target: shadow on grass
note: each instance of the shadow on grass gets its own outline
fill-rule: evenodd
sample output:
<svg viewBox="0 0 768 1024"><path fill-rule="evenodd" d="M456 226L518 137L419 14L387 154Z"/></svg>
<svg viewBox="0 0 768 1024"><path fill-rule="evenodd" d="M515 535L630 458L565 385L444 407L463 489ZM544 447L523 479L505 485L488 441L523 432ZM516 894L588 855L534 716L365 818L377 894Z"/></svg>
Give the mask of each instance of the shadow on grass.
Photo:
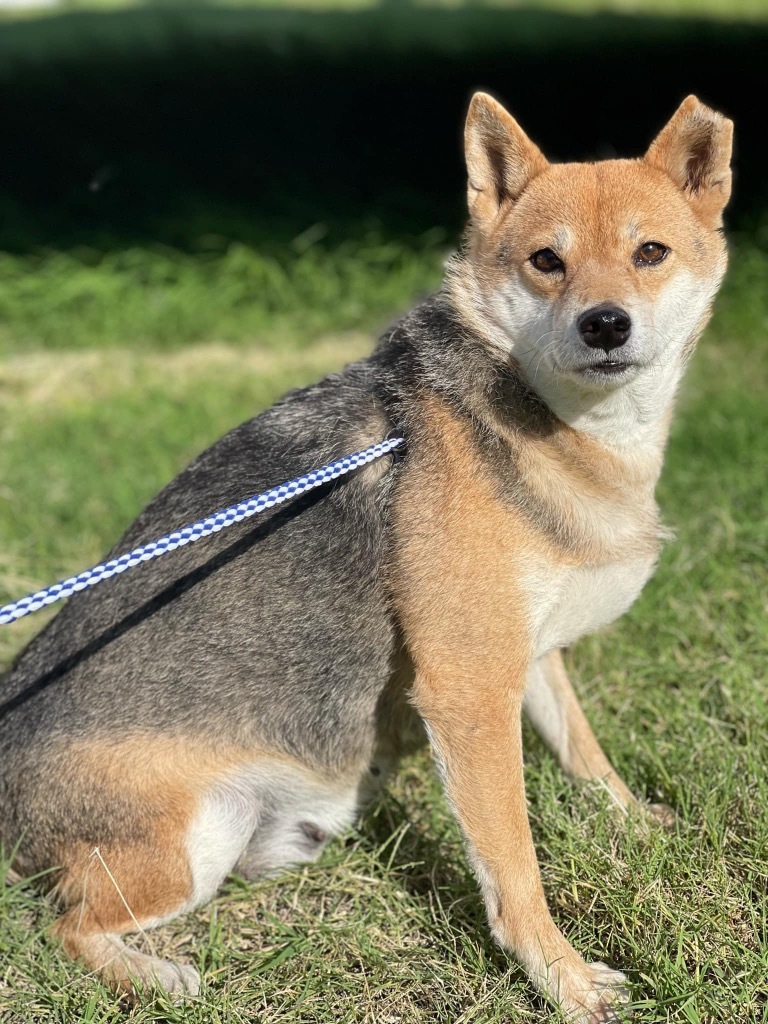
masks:
<svg viewBox="0 0 768 1024"><path fill-rule="evenodd" d="M439 821L439 828L430 827L432 823L411 820L408 804L388 789L383 797L361 820L357 839L369 853L375 854L382 874L395 874L400 887L410 899L430 914L446 918L450 925L466 937L469 944L479 944L483 959L501 975L511 971L521 978L525 976L521 967L493 941L478 883L470 868L464 846L455 827L446 832L446 816L436 815L434 821Z"/></svg>
<svg viewBox="0 0 768 1024"><path fill-rule="evenodd" d="M111 249L146 242L206 253L234 238L260 246L283 245L305 232L298 245L362 235L377 223L393 238L416 235L437 224L456 232L463 218L462 116L471 90L483 86L503 98L545 150L557 159L639 154L683 96L692 91L736 119L738 136L736 199L730 221L755 232L768 202L764 168L768 156L761 103L768 26L667 18L601 15L588 17L523 9L433 9L394 4L357 12L227 8L188 4L151 6L110 13L76 13L3 23L0 35L0 123L3 141L3 182L0 194L0 249L22 253L42 247Z"/></svg>

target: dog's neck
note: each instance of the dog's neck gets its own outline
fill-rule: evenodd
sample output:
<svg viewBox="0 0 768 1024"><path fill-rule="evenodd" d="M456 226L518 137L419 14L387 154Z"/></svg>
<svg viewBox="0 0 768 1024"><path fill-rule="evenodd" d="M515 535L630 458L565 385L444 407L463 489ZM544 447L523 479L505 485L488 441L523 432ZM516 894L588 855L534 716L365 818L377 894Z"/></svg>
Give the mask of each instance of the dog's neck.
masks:
<svg viewBox="0 0 768 1024"><path fill-rule="evenodd" d="M617 393L595 396L592 403L579 402L579 398L556 388L551 395L532 386L516 364L512 363L501 371L500 376L505 382L496 392L494 399L489 402L487 392L473 395L470 410L475 420L485 422L493 432L506 439L514 450L528 438L545 459L556 453L563 470L573 461L580 464L588 457L595 478L607 486L621 490L628 488L644 499L651 500L661 471L672 412L671 398L664 413L643 419L637 396Z"/></svg>
<svg viewBox="0 0 768 1024"><path fill-rule="evenodd" d="M530 381L513 357L479 330L477 321L469 325L444 291L417 307L383 339L382 357L388 361L399 352L417 357L419 383L468 414L472 420L515 446L528 437L545 446L568 447L580 437L595 453L601 449L606 453L606 465L647 494L651 494L660 475L676 389L682 371L640 378L619 389L591 393L580 391L565 381L542 376ZM392 379L392 392L398 393L402 374L395 369Z"/></svg>
<svg viewBox="0 0 768 1024"><path fill-rule="evenodd" d="M561 375L556 377L538 364L530 373L515 357L515 341L505 336L501 327L482 315L472 316L470 324L466 319L466 305L459 311L453 305L458 321L468 327L491 361L498 366L506 366L523 381L560 422L573 430L588 436L631 470L649 476L655 483L661 470L676 394L684 369L683 362L670 361L669 365L650 367L639 376L621 387L590 391Z"/></svg>
<svg viewBox="0 0 768 1024"><path fill-rule="evenodd" d="M682 375L682 367L669 367L667 374L649 371L620 388L602 391L584 392L564 381L543 376L531 385L558 418L574 430L585 433L607 449L617 458L637 464L643 462L660 469L669 432L676 392Z"/></svg>

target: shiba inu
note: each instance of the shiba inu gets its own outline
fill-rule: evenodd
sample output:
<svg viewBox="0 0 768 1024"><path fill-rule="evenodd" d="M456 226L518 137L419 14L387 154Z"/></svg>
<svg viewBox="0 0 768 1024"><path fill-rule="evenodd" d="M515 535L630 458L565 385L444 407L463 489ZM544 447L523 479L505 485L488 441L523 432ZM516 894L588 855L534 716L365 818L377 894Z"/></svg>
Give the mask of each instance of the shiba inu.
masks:
<svg viewBox="0 0 768 1024"><path fill-rule="evenodd" d="M640 806L600 749L565 673L560 649L626 612L655 568L663 532L654 496L677 387L726 268L721 218L730 193L731 123L689 96L641 159L552 165L495 99L476 94L465 125L470 221L464 247L449 263L443 288L389 330L371 356L285 398L208 449L149 504L115 548L121 552L342 454L396 434L406 439L405 451L245 524L75 597L21 654L0 682L0 836L19 873L50 871L63 910L55 929L66 950L120 989L156 984L178 993L199 991L197 971L130 950L120 936L161 923L208 900L233 868L249 878L316 858L330 838L347 826L406 748L428 739L467 843L495 939L519 958L533 981L572 1021L610 1021L626 996L625 976L601 963L586 963L555 925L547 907L527 818L521 740L523 710L570 775L603 781L617 804L667 820L669 808Z"/></svg>

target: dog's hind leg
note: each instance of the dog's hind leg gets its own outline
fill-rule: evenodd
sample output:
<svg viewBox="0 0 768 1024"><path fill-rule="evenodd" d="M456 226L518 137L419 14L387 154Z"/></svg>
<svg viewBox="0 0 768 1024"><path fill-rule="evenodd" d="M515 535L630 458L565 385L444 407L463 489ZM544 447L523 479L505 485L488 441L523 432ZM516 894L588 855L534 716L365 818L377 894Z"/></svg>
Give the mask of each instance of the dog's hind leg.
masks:
<svg viewBox="0 0 768 1024"><path fill-rule="evenodd" d="M52 928L66 952L117 990L134 995L137 989L160 987L175 995L198 994L201 977L193 967L176 963L143 953L126 945L120 936L133 932L142 932L174 917L194 905L194 887L182 834L170 835L167 828L160 839L131 848L109 847L88 849L84 846L70 850L69 865L58 888L59 895L68 908Z"/></svg>
<svg viewBox="0 0 768 1024"><path fill-rule="evenodd" d="M623 812L638 809L645 811L667 827L674 823L674 813L668 806L661 804L646 805L639 802L615 770L600 745L580 705L569 679L559 650L553 650L533 663L529 669L523 707L527 717L567 774L578 779L597 782L604 788L616 808Z"/></svg>
<svg viewBox="0 0 768 1024"><path fill-rule="evenodd" d="M236 865L236 871L249 879L274 876L284 869L317 860L331 838L346 829L355 818L359 801L358 784L356 780L336 785L320 778L298 773L281 779L272 792L249 843Z"/></svg>
<svg viewBox="0 0 768 1024"><path fill-rule="evenodd" d="M273 768L269 756L248 757L240 751L220 751L206 743L135 738L107 749L95 742L69 750L69 773L59 797L69 794L69 802L61 812L61 832L69 827L68 820L80 821L93 840L59 840L48 854L61 871L55 890L66 911L53 928L67 952L118 990L130 992L139 987L162 987L175 994L198 992L201 978L192 967L174 964L126 947L120 936L149 929L206 902L217 890L242 853L259 820L261 806Z"/></svg>
<svg viewBox="0 0 768 1024"><path fill-rule="evenodd" d="M192 966L148 955L127 946L118 933L96 931L86 933L82 931L78 912L67 912L56 925L55 931L69 955L83 963L86 968L99 975L105 983L116 990L134 996L138 989L161 988L173 996L196 995L200 989L201 980L198 971Z"/></svg>
<svg viewBox="0 0 768 1024"><path fill-rule="evenodd" d="M55 889L66 911L53 928L67 952L118 990L133 992L136 988L159 986L175 994L198 992L201 978L193 968L152 957L128 947L120 936L150 929L210 900L235 864L246 876L273 874L282 867L316 859L330 837L347 827L356 815L361 769L341 779L332 779L282 755L220 751L210 745L165 741L113 744L109 759L97 744L77 750L78 773L71 772L68 789L80 797L80 811L87 807L93 835L119 835L94 846L79 840L59 845L53 855L62 873ZM79 809L76 798L69 811Z"/></svg>

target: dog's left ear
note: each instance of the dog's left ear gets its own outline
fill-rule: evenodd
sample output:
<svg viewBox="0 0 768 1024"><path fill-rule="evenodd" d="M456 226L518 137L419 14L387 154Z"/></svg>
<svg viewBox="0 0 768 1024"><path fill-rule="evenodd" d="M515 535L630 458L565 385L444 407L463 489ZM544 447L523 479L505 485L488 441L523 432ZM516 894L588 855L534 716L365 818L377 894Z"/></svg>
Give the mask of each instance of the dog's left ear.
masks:
<svg viewBox="0 0 768 1024"><path fill-rule="evenodd" d="M731 190L731 175L730 164L734 123L700 102L694 95L686 98L671 119L652 143L645 157L646 162L666 172L682 191L701 220L708 226L719 227L722 222L722 213L729 199Z"/></svg>

